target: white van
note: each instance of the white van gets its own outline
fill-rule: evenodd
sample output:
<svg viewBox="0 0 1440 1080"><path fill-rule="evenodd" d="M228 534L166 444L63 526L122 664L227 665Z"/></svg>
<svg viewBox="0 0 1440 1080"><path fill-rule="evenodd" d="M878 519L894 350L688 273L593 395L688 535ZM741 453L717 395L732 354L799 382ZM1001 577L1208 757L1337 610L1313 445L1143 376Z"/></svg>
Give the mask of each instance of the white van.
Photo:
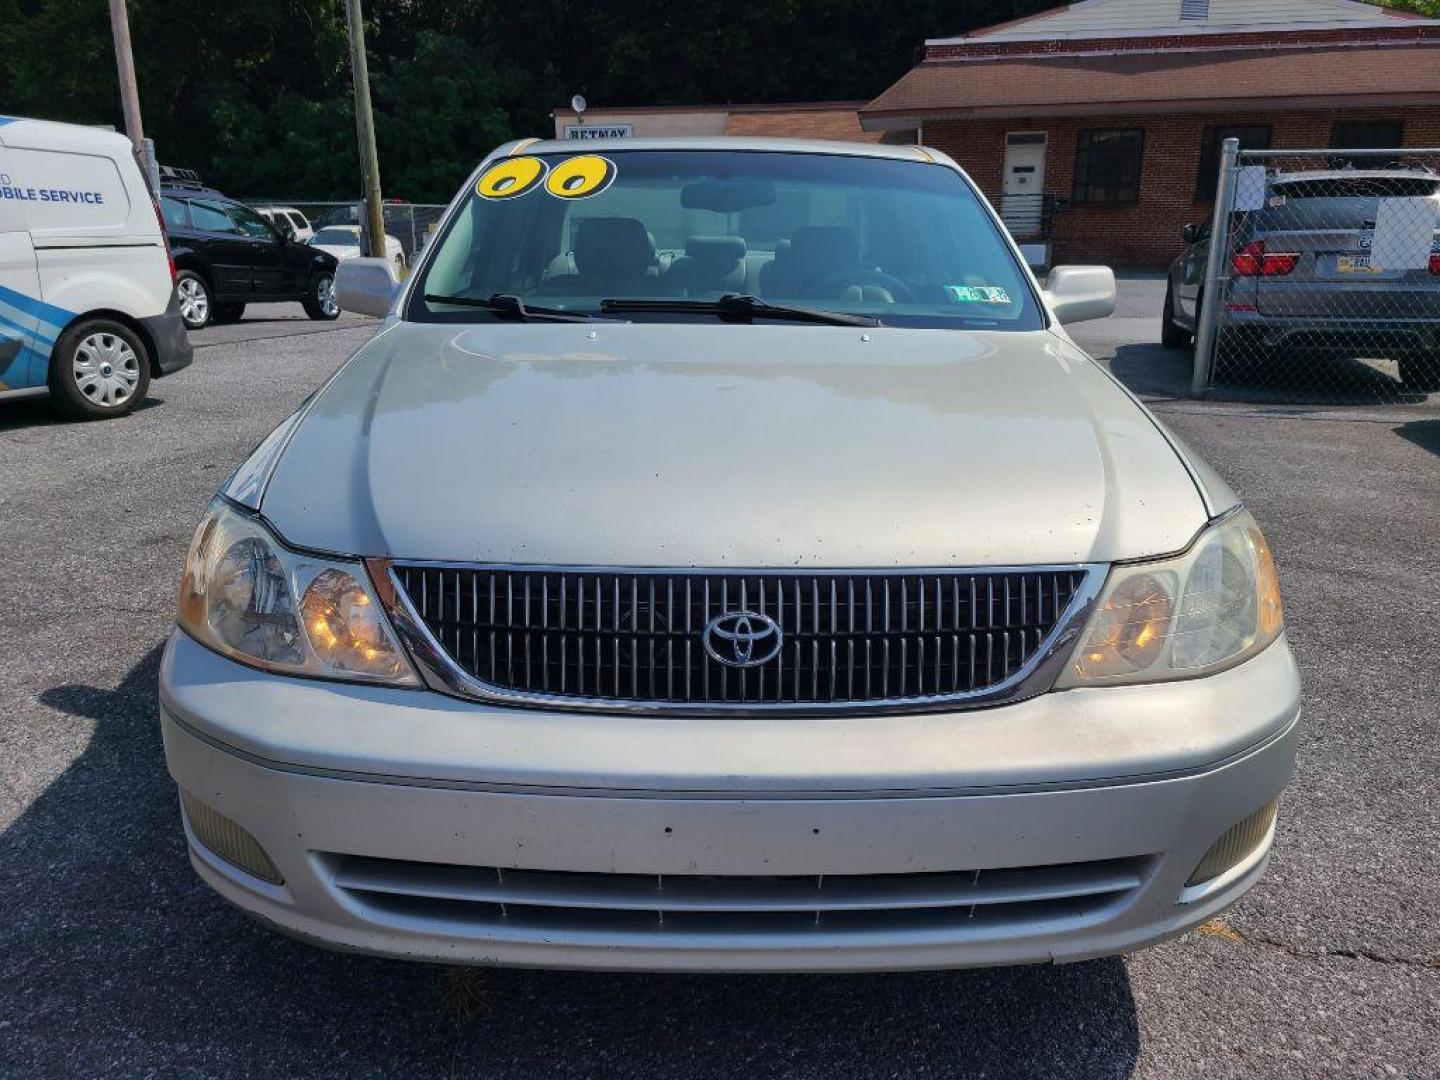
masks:
<svg viewBox="0 0 1440 1080"><path fill-rule="evenodd" d="M193 355L175 296L175 271L157 207L124 136L94 128L0 116L0 400L48 393L58 409L80 418L105 418L127 414L145 398L151 380L190 365Z"/></svg>

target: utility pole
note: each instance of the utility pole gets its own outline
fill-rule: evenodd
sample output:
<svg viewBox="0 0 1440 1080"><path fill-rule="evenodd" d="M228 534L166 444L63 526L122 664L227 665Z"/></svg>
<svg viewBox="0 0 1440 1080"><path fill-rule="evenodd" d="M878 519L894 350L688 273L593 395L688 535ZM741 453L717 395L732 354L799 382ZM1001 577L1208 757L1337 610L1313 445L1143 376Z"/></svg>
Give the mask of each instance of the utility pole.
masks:
<svg viewBox="0 0 1440 1080"><path fill-rule="evenodd" d="M144 137L136 76L129 30L126 0L109 0L109 6L126 133L134 147L134 151L144 173L153 188L158 185L158 167L153 160L153 146Z"/></svg>
<svg viewBox="0 0 1440 1080"><path fill-rule="evenodd" d="M365 208L365 222L369 248L367 255L383 257L387 255L377 151L370 97L367 62L360 0L346 0L346 15L352 67L358 143Z"/></svg>

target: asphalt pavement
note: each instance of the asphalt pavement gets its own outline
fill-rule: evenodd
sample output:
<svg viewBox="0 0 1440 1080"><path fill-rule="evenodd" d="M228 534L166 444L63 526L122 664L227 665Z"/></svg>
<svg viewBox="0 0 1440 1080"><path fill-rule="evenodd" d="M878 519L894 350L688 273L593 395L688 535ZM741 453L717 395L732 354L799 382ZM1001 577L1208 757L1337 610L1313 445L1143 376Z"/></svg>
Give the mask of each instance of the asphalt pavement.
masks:
<svg viewBox="0 0 1440 1080"><path fill-rule="evenodd" d="M1435 661L1440 610L1440 415L1435 410L1296 408L1186 399L1187 356L1157 346L1160 280L1126 280L1118 315L1075 332L1238 489L1264 526L1281 565L1290 637L1306 681L1300 770L1285 799L1269 876L1219 923L1134 956L1075 965L898 975L799 977L644 976L444 968L329 953L273 935L224 905L190 871L157 731L154 684L182 558L196 519L230 468L373 331L368 319L313 324L290 307L254 305L242 323L199 332L194 367L154 385L147 405L125 420L81 425L60 420L42 402L0 403L0 923L0 1076L967 1077L1440 1077L1440 665Z"/></svg>

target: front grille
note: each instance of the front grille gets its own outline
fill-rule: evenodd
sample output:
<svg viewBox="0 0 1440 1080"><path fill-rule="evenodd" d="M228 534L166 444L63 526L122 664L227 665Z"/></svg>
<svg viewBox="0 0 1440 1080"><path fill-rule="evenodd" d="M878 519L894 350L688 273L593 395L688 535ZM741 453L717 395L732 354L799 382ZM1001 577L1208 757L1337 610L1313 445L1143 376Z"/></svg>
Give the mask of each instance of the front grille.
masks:
<svg viewBox="0 0 1440 1080"><path fill-rule="evenodd" d="M899 874L772 876L653 875L524 870L425 863L352 856L328 856L333 882L378 921L435 920L452 924L458 933L546 931L724 934L811 933L838 935L881 932L988 930L998 924L1054 929L1054 920L1094 916L1136 891L1146 877L1146 859L1118 859L1034 867Z"/></svg>
<svg viewBox="0 0 1440 1080"><path fill-rule="evenodd" d="M1084 568L1013 571L777 574L586 571L476 567L461 568L403 564L394 566L396 580L430 634L455 664L475 680L499 691L559 698L679 705L821 706L949 698L986 690L1006 682L1036 656L1086 581ZM769 616L784 634L778 655L758 667L733 667L716 661L704 648L705 627L716 616L739 610Z"/></svg>

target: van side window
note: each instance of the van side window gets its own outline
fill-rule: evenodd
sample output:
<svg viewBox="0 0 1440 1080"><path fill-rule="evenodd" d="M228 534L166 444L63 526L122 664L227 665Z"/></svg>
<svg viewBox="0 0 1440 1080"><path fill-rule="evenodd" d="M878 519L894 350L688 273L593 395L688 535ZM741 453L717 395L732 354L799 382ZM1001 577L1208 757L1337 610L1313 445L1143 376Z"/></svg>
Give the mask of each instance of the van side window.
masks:
<svg viewBox="0 0 1440 1080"><path fill-rule="evenodd" d="M166 226L174 228L189 228L189 217L186 202L167 196L162 196L160 202Z"/></svg>
<svg viewBox="0 0 1440 1080"><path fill-rule="evenodd" d="M193 201L190 205L191 216L195 229L209 232L237 234L241 231L218 204L199 201Z"/></svg>

